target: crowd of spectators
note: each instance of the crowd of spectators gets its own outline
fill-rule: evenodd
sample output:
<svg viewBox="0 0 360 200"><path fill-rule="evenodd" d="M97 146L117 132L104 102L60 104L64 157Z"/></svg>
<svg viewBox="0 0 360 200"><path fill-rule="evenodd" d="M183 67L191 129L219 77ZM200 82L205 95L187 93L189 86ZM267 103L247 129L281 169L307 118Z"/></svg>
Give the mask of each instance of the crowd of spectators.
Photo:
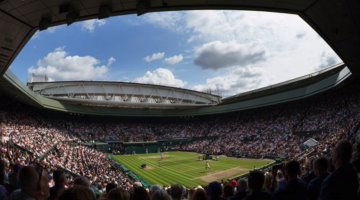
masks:
<svg viewBox="0 0 360 200"><path fill-rule="evenodd" d="M56 150L47 156L44 161L49 164L55 166L63 168L81 176L87 177L93 185L98 185L103 189L107 183L112 182L116 183L124 188L128 189L130 185L130 181L127 176L117 170L112 164L105 154L94 149L89 148L75 143L69 142L63 142L56 146Z"/></svg>
<svg viewBox="0 0 360 200"><path fill-rule="evenodd" d="M80 176L70 181L63 170L56 170L50 175L40 164L34 163L20 167L15 171L9 168L8 164L4 160L0 160L0 199L19 200L35 199L38 200L65 200L69 199L76 200L188 200L318 200L338 200L342 199L351 200L357 200L359 197L358 189L359 185L358 175L360 167L360 161L359 152L353 153L353 147L352 143L346 140L341 140L332 150L331 158L320 157L312 161L313 167L307 170L302 169L300 161L290 160L283 164L277 165L267 171L261 171L255 170L250 172L247 178L219 182L215 181L205 186L199 186L192 188L186 188L180 185L174 185L167 187L163 187L154 185L150 188L144 188L140 182L134 182L130 189L118 184L114 182L108 182L103 193L97 193L91 185L91 181L84 176ZM360 145L356 144L356 151L360 150ZM18 183L14 184L14 175Z"/></svg>
<svg viewBox="0 0 360 200"><path fill-rule="evenodd" d="M162 121L158 119L148 121L140 120L117 120L91 119L84 116L72 116L68 115L59 117L55 114L45 113L21 104L4 102L0 107L1 136L1 157L4 170L0 190L6 197L12 192L10 199L19 199L21 195L30 196L36 199L45 199L40 195L46 195L48 191L37 191L46 187L36 186L48 182L46 173L54 173L60 169L69 173L72 177L67 177L59 199L65 199L69 196L91 189L93 195L97 191L104 191L109 183L116 185L116 195L128 196L134 199L138 193L147 196L145 199L171 199L173 187L167 190L159 187L157 191L147 191L139 186L133 187L133 181L113 165L104 153L83 145L83 143L94 141L140 142L178 138L186 138L193 142L178 145L178 149L182 150L214 154L224 154L229 156L262 157L270 156L291 159L298 159L274 171L250 173L248 180L249 190L225 183L213 183L202 189L181 191L181 198L198 199L231 199L239 195L235 191L242 191L246 199L279 199L316 199L320 195L321 199L339 199L329 196L334 189L334 180L326 181L325 175L339 180L343 174L349 175L346 180L351 180L354 187L358 187L358 182L352 179L354 174L345 174L351 170L349 154L349 143L343 142L336 146L332 159L333 169L324 168L313 170L309 163L315 162L314 166L319 167L320 159L326 159L339 140L345 139L355 142L359 141L360 111L360 97L356 94L359 84L354 84L305 100L253 110L214 116L200 117L192 119L178 119ZM311 173L322 177L326 185L317 188L316 198L312 198L313 192L310 178L300 180ZM315 139L319 143L309 151L303 152L303 143L310 138ZM22 171L28 177L33 177L25 185L21 184ZM213 186L218 189L217 197L212 197ZM54 174L49 186L57 182ZM300 175L300 168L305 169ZM41 173L33 173L41 169ZM266 195L262 189L266 188ZM332 194L341 196L345 194ZM337 170L340 175L336 175Z"/></svg>

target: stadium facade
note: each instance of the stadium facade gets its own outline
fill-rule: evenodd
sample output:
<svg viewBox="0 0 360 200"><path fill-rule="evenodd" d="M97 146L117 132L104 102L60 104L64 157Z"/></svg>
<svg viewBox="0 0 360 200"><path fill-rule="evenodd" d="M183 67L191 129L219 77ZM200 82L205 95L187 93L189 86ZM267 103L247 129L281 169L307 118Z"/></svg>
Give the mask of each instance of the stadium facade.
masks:
<svg viewBox="0 0 360 200"><path fill-rule="evenodd" d="M154 1L147 0L111 1L88 0L66 1L61 0L45 1L0 0L0 91L18 100L39 108L79 114L126 116L159 117L209 115L250 109L303 99L341 85L347 80L360 74L360 39L359 30L360 18L358 10L360 2L353 0L304 0L294 1L286 0L266 1L262 0L238 1L211 0L207 1L194 0ZM7 70L11 63L34 33L52 26L88 19L135 13L142 14L149 12L186 9L241 9L296 13L312 26L338 54L345 63L331 68L279 84L222 99L217 96L175 88L142 84L129 84L130 91L123 92L106 90L125 83L90 82L71 82L37 83L29 84L30 88L21 83L11 71ZM254 116L249 122L247 113L243 112L243 118L229 114L226 118L209 120L205 118L199 122L193 122L189 137L202 135L207 136L210 131L218 138L217 142L231 152L247 153L245 148L255 150L257 155L263 156L269 153L288 154L294 159L299 151L302 139L310 134L315 134L323 140L317 149L300 155L299 159L303 159L311 154L330 153L328 145L334 146L345 135L353 137L360 131L359 112L359 103L356 92L359 84L355 85L349 91L348 99L342 102L342 93L338 94L336 90L329 97L325 95L320 99L312 98L310 103L304 106L290 105L292 109L285 107L283 112L275 107L271 114L265 109L261 112L254 112ZM30 149L35 156L48 157L50 166L55 161L66 167L67 163L83 163L82 168L74 170L75 175L84 172L88 172L85 176L90 176L94 169L105 172L97 174L102 184L109 183L112 179L121 180L119 186L128 189L130 182L120 170L116 170L104 154L90 150L84 146L72 143L72 137L78 128L78 140L84 136L90 142L94 135L102 137L113 136L117 126L110 122L105 125L115 128L99 134L83 131L86 127L95 132L97 128L108 129L96 123L83 123L81 118L76 120L76 116L68 117L65 122L61 116L57 119L47 119L48 115L38 116L27 107L22 110L4 98L3 106L9 122L8 141L14 139L19 147L27 147L35 143ZM154 126L163 128L162 135L150 128L148 124L137 123L133 131L126 132L129 141L136 133L147 140L151 134L136 130L139 126L153 134L154 138L160 134L162 140L167 133L169 138L178 137L188 126L187 122L177 126L178 130L174 132L175 124L165 123L162 119ZM170 95L145 95L143 89L148 91L157 90L164 94L170 91L176 91ZM48 154L53 150L57 152L57 148L67 150L67 156ZM212 138L205 138L202 144L205 146L216 141ZM2 145L10 150L15 152L16 148L10 145ZM21 156L7 156L11 158L22 158L26 161L31 159ZM116 135L124 139L121 129ZM131 102L123 101L131 94ZM259 126L255 126L257 121L266 122ZM218 121L221 128L224 132L218 132ZM133 127L133 123L120 125ZM12 128L19 128L15 133ZM355 189L355 195L358 190L357 185ZM191 94L187 97L180 95Z"/></svg>

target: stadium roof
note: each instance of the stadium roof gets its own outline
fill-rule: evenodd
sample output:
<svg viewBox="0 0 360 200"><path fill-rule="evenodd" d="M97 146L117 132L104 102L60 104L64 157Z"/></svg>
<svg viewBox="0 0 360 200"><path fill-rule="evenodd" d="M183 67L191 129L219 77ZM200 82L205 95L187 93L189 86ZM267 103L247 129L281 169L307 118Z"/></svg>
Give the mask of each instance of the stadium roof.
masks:
<svg viewBox="0 0 360 200"><path fill-rule="evenodd" d="M289 81L252 92L224 99L222 104L212 105L197 107L190 109L184 109L180 107L170 109L156 108L148 109L151 107L139 106L137 109L133 108L118 108L118 106L88 106L79 102L75 104L64 101L54 100L35 93L17 79L17 77L9 71L0 79L0 90L17 99L25 103L42 108L50 109L73 113L99 115L122 116L146 116L151 117L184 116L207 115L211 114L224 113L261 107L292 101L308 97L335 87L352 75L349 69L343 64L328 69Z"/></svg>
<svg viewBox="0 0 360 200"><path fill-rule="evenodd" d="M38 94L45 96L49 98L78 104L98 106L128 107L141 108L190 108L216 105L221 102L221 97L219 96L192 90L166 86L147 84L124 82L91 81L58 81L56 82L31 82L27 84L31 90Z"/></svg>

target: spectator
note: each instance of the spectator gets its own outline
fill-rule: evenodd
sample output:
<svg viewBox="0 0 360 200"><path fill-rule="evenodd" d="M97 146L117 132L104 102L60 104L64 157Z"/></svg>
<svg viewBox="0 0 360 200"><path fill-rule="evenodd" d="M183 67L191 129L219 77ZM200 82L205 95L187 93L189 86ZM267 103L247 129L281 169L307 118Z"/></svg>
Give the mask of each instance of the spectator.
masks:
<svg viewBox="0 0 360 200"><path fill-rule="evenodd" d="M9 174L9 184L11 188L11 191L18 189L20 187L19 180L19 173L22 167L20 164L14 164L13 166L12 164L12 169L10 173Z"/></svg>
<svg viewBox="0 0 360 200"><path fill-rule="evenodd" d="M151 200L171 200L171 198L169 194L164 190L159 190L155 191L151 197Z"/></svg>
<svg viewBox="0 0 360 200"><path fill-rule="evenodd" d="M67 181L66 174L61 170L57 170L53 172L53 178L55 185L51 188L50 189L50 195L49 200L56 200L60 193L64 190L65 190L65 185L66 187Z"/></svg>
<svg viewBox="0 0 360 200"><path fill-rule="evenodd" d="M158 190L161 190L161 187L157 185L153 185L150 190L149 193L149 194L151 197L153 193Z"/></svg>
<svg viewBox="0 0 360 200"><path fill-rule="evenodd" d="M4 160L0 160L0 200L6 199L7 198L8 192L5 186L5 181L6 171L5 166L6 168L6 164Z"/></svg>
<svg viewBox="0 0 360 200"><path fill-rule="evenodd" d="M39 167L30 166L26 166L21 169L19 176L20 189L14 191L10 196L10 200L23 200L32 199L41 200L45 200L50 196L49 193L48 179L46 171Z"/></svg>
<svg viewBox="0 0 360 200"><path fill-rule="evenodd" d="M321 185L324 179L329 175L327 171L328 167L328 161L326 158L322 157L322 158L317 159L314 164L314 170L313 170L316 177L310 181L309 185L308 183L309 199L312 200L317 200L319 196L321 187Z"/></svg>
<svg viewBox="0 0 360 200"><path fill-rule="evenodd" d="M251 171L248 178L248 185L250 189L250 193L246 196L244 200L272 200L272 199L271 195L266 192L263 192L262 190L265 178L264 174L262 172L258 171Z"/></svg>
<svg viewBox="0 0 360 200"><path fill-rule="evenodd" d="M188 200L206 200L208 199L206 193L204 189L200 188L199 188L197 189L196 189L194 193L192 198Z"/></svg>
<svg viewBox="0 0 360 200"><path fill-rule="evenodd" d="M107 194L107 199L105 200L130 200L130 196L128 192L125 190L120 188L117 188L113 189L107 193L108 195Z"/></svg>
<svg viewBox="0 0 360 200"><path fill-rule="evenodd" d="M279 200L290 200L288 199L295 200L304 200L308 199L307 190L305 184L302 180L297 177L300 173L300 165L298 161L293 160L286 163L285 168L285 174L287 183L284 190L283 191L279 191L275 194Z"/></svg>
<svg viewBox="0 0 360 200"><path fill-rule="evenodd" d="M356 150L354 155L354 159L353 162L352 162L358 174L359 172L360 174L360 142L358 142L355 144Z"/></svg>
<svg viewBox="0 0 360 200"><path fill-rule="evenodd" d="M222 195L222 187L221 183L214 181L216 182L211 182L208 186L207 190L208 194L208 199L211 200L225 200L221 197Z"/></svg>
<svg viewBox="0 0 360 200"><path fill-rule="evenodd" d="M314 179L316 175L315 174L313 170L313 162L308 159L305 159L305 173L301 178L301 179L305 184L307 187L309 183L312 179Z"/></svg>
<svg viewBox="0 0 360 200"><path fill-rule="evenodd" d="M132 200L150 200L150 196L149 195L145 188L137 186L135 187L134 187Z"/></svg>
<svg viewBox="0 0 360 200"><path fill-rule="evenodd" d="M172 198L172 200L182 200L184 195L185 191L184 187L178 184L174 185L173 185L170 190L171 193L170 194Z"/></svg>
<svg viewBox="0 0 360 200"><path fill-rule="evenodd" d="M80 185L76 185L78 186L75 186L62 192L59 197L58 200L96 200L95 196L91 190L87 187Z"/></svg>
<svg viewBox="0 0 360 200"><path fill-rule="evenodd" d="M273 178L271 173L267 172L266 171L265 176L264 187L265 191L269 193L269 194L274 192L273 187Z"/></svg>
<svg viewBox="0 0 360 200"><path fill-rule="evenodd" d="M239 179L237 185L237 191L235 195L232 199L233 200L240 200L244 199L247 195L247 182L244 180L243 179Z"/></svg>
<svg viewBox="0 0 360 200"><path fill-rule="evenodd" d="M80 177L76 177L74 180L73 184L77 186L82 186L90 188L90 183L89 181L86 177L82 176L78 176Z"/></svg>
<svg viewBox="0 0 360 200"><path fill-rule="evenodd" d="M224 188L223 189L223 198L227 200L231 200L234 194L234 188L229 184L225 184Z"/></svg>
<svg viewBox="0 0 360 200"><path fill-rule="evenodd" d="M352 147L351 143L345 140L341 140L336 146L332 153L332 159L335 169L335 171L330 174L323 182L321 187L320 196L320 200L336 200L340 199L353 200L357 199L357 192L359 185L358 181L357 174L353 166L350 162L352 155Z"/></svg>

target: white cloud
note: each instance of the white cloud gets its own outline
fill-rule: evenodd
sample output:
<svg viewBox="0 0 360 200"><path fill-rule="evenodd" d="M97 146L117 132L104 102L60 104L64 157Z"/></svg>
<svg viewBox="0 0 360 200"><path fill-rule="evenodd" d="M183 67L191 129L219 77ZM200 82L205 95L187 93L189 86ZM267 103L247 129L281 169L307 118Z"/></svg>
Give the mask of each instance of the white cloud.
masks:
<svg viewBox="0 0 360 200"><path fill-rule="evenodd" d="M64 49L64 47L60 47L62 48L57 48L53 51L49 53L43 58L38 61L36 67L33 66L28 69L29 74L47 75L50 80L54 80L58 81L63 80L90 80L102 78L106 75L109 69L107 65L101 65L99 60L91 56L80 56L76 55L72 56L67 53Z"/></svg>
<svg viewBox="0 0 360 200"><path fill-rule="evenodd" d="M183 61L183 55L181 54L177 55L175 55L171 57L166 58L164 59L165 63L173 65L176 64L181 63L179 62Z"/></svg>
<svg viewBox="0 0 360 200"><path fill-rule="evenodd" d="M198 48L195 53L195 58L194 63L200 66L204 69L211 69L215 70L234 66L238 66L242 67L250 64L254 64L266 60L266 50L254 44L247 44L243 45L235 41L226 42L216 41L212 41L214 42L207 43Z"/></svg>
<svg viewBox="0 0 360 200"><path fill-rule="evenodd" d="M183 27L185 25L183 20L184 14L184 12L163 12L159 13L157 12L153 12L139 17L144 21L150 23L165 29L172 31L182 31L184 30ZM179 24L182 23L181 25Z"/></svg>
<svg viewBox="0 0 360 200"><path fill-rule="evenodd" d="M46 31L46 32L50 33L54 33L58 30L64 27L64 25L59 25L61 26L56 26L48 28Z"/></svg>
<svg viewBox="0 0 360 200"><path fill-rule="evenodd" d="M302 19L298 15L264 12L242 11L222 11L209 10L205 11L196 11L180 12L177 14L165 13L157 13L156 17L149 18L146 22L159 27L182 35L183 40L182 43L187 43L193 51L187 53L193 55L194 63L198 65L203 69L219 69L205 72L206 79L200 84L196 85L198 89L202 89L209 85L217 85L224 90L227 88L238 88L233 91L240 91L240 87L229 87L231 81L236 82L237 78L231 75L231 70L239 70L236 68L249 68L247 67L262 69L258 77L261 82L254 82L257 87L267 86L305 75L330 66L342 61L323 39ZM255 89L246 85L242 85L242 90ZM220 80L225 81L222 85ZM147 16L152 15L150 12Z"/></svg>
<svg viewBox="0 0 360 200"><path fill-rule="evenodd" d="M234 67L228 70L225 74L206 79L206 83L193 86L192 89L200 91L210 91L208 90L219 92L223 96L227 96L246 91L258 88L261 84L261 79L262 73L260 69L258 68L243 67L241 68Z"/></svg>
<svg viewBox="0 0 360 200"><path fill-rule="evenodd" d="M224 93L231 94L273 84L310 73L341 61L332 49L322 40L320 36L297 15L262 12L240 11L211 11L163 12L151 13L138 17L142 20L140 25L148 23L179 35L178 48L185 46L186 49L176 49L176 51L185 53L165 58L165 52L157 52L143 58L147 62L160 60L169 65L178 62L191 62L188 69L181 69L183 74L189 69L189 81L199 83L194 86L188 84L184 81L176 78L170 70L162 68L153 71L149 71L143 76L136 79L140 81L157 84L167 84L167 81L158 80L169 80L178 84L201 90L208 89L221 89ZM198 68L192 71L191 67L194 62L203 69L215 69L213 70L205 70L199 75L191 72L199 72ZM83 30L93 31L99 26L96 21L88 22L90 28ZM110 66L116 59L109 58L106 67ZM143 75L131 74L129 79ZM96 63L95 67L102 66Z"/></svg>
<svg viewBox="0 0 360 200"><path fill-rule="evenodd" d="M117 60L113 57L111 57L108 59L107 66L110 66Z"/></svg>
<svg viewBox="0 0 360 200"><path fill-rule="evenodd" d="M38 39L40 36L41 35L45 34L43 33L48 33L53 34L57 32L59 30L65 27L65 25L59 25L57 26L49 27L49 28L43 31L41 31L37 30L34 34L31 39Z"/></svg>
<svg viewBox="0 0 360 200"><path fill-rule="evenodd" d="M153 53L152 55L144 57L144 60L148 62L152 62L153 61L162 59L165 55L165 53L163 52L156 52L158 53Z"/></svg>
<svg viewBox="0 0 360 200"><path fill-rule="evenodd" d="M160 85L164 85L176 87L180 87L180 88L184 87L187 83L184 81L176 78L174 74L169 69L163 68L158 68L153 71L148 71L141 77L134 79L134 82L143 83Z"/></svg>
<svg viewBox="0 0 360 200"><path fill-rule="evenodd" d="M152 16L145 21L170 31L174 31L182 34L186 36L186 40L194 45L200 46L213 41L229 42L234 41L244 45L248 45L255 44L266 48L268 55L268 61L276 56L286 54L290 57L282 57L286 60L287 65L291 65L293 57L303 65L309 65L309 60L314 62L310 64L313 70L317 70L317 62L321 59L321 53L325 51L337 57L336 60L340 60L329 46L318 34L297 15L265 12L243 11L224 11L208 10L204 11L198 11L157 13L154 17L151 12L145 16ZM312 71L307 71L299 69L304 75ZM280 65L273 62L273 68ZM157 23L161 20L161 24ZM264 63L264 66L269 64Z"/></svg>
<svg viewBox="0 0 360 200"><path fill-rule="evenodd" d="M104 19L98 20L100 19L93 19L89 20L86 20L88 21L81 22L81 28L83 31L94 32L97 27L100 27L106 24L106 21Z"/></svg>
<svg viewBox="0 0 360 200"><path fill-rule="evenodd" d="M321 55L320 59L320 63L318 67L319 70L330 67L342 61L335 55L327 52L323 52Z"/></svg>
<svg viewBox="0 0 360 200"><path fill-rule="evenodd" d="M38 29L33 35L31 39L35 39L39 38L39 35L40 33Z"/></svg>

